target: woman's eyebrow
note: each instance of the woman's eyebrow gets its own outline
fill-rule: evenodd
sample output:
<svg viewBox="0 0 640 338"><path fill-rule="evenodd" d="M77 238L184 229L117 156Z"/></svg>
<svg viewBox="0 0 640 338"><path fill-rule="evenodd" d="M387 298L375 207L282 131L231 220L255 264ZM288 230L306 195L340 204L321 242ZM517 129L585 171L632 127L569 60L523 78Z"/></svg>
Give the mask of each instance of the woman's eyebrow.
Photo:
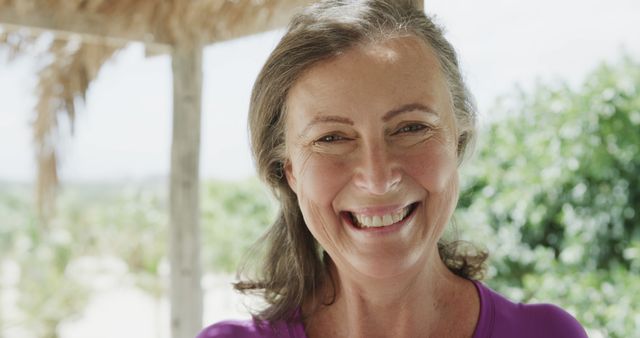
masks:
<svg viewBox="0 0 640 338"><path fill-rule="evenodd" d="M410 103L412 104L407 104L400 107L387 112L383 117L382 120L386 122L396 116L400 114L415 111L417 111L438 116L438 115L434 110L427 106L423 104L419 103ZM306 126L300 134L300 135L304 135L315 125L321 123L340 123L350 125L354 125L354 123L351 119L344 117L333 115L316 115Z"/></svg>
<svg viewBox="0 0 640 338"><path fill-rule="evenodd" d="M385 122L400 114L409 112L413 111L417 111L437 116L439 115L436 111L425 105L420 103L410 103L412 104L407 104L400 107L392 110L386 113L385 114L382 119Z"/></svg>
<svg viewBox="0 0 640 338"><path fill-rule="evenodd" d="M339 116L329 115L330 116L322 115L317 115L309 122L300 135L304 135L312 127L317 124L322 123L332 122L335 123L340 123L350 125L354 125L354 123L351 119Z"/></svg>

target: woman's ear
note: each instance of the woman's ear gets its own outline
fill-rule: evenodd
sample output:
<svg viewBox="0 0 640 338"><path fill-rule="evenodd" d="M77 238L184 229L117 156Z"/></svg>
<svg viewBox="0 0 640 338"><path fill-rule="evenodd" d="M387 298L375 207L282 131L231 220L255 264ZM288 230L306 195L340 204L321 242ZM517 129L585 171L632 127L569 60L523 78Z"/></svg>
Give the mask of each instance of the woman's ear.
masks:
<svg viewBox="0 0 640 338"><path fill-rule="evenodd" d="M287 180L289 186L294 193L297 193L296 189L297 183L297 181L294 173L293 172L292 165L289 159L285 159L283 167L285 176Z"/></svg>

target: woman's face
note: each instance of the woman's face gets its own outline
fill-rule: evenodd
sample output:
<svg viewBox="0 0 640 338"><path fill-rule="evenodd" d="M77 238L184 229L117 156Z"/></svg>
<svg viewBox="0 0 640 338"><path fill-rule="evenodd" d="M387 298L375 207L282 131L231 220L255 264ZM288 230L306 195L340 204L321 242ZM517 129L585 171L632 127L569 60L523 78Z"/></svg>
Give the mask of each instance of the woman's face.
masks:
<svg viewBox="0 0 640 338"><path fill-rule="evenodd" d="M296 195L306 223L312 234L332 258L341 273L355 273L377 278L395 276L412 269L422 269L427 258L436 253L437 243L455 207L458 183L456 150L457 136L451 96L435 55L429 46L416 37L398 37L354 47L334 58L312 66L293 86L287 98L286 145L288 160L285 166L286 178Z"/></svg>

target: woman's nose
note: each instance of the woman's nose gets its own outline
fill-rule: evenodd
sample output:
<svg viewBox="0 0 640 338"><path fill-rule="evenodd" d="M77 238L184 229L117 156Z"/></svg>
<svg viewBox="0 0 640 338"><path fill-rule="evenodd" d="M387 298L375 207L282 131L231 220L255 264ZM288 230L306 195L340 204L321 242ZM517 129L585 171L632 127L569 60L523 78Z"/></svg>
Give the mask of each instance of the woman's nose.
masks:
<svg viewBox="0 0 640 338"><path fill-rule="evenodd" d="M360 156L355 172L354 180L357 187L371 194L378 195L383 195L394 190L398 187L402 176L401 171L397 162L393 155L382 145L376 145L363 150Z"/></svg>

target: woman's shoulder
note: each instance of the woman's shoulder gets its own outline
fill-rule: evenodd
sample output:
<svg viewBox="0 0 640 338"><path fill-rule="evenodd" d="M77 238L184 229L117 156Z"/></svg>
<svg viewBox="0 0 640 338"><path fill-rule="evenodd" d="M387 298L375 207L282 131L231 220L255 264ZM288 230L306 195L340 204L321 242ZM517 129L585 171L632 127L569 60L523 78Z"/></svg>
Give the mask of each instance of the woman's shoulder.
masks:
<svg viewBox="0 0 640 338"><path fill-rule="evenodd" d="M504 337L550 337L586 338L587 334L579 322L568 312L558 306L551 304L530 304L516 303L476 281L479 290L481 301L481 314L477 329L478 334L473 337L493 337L497 338Z"/></svg>
<svg viewBox="0 0 640 338"><path fill-rule="evenodd" d="M301 332L304 334L304 330L301 325L282 321L271 323L255 320L227 320L219 322L207 327L200 332L196 338L300 338L305 337L299 333Z"/></svg>
<svg viewBox="0 0 640 338"><path fill-rule="evenodd" d="M229 320L225 321L222 321L209 326L202 330L196 338L215 338L238 337L238 338L261 337L257 331L257 325L251 320Z"/></svg>

